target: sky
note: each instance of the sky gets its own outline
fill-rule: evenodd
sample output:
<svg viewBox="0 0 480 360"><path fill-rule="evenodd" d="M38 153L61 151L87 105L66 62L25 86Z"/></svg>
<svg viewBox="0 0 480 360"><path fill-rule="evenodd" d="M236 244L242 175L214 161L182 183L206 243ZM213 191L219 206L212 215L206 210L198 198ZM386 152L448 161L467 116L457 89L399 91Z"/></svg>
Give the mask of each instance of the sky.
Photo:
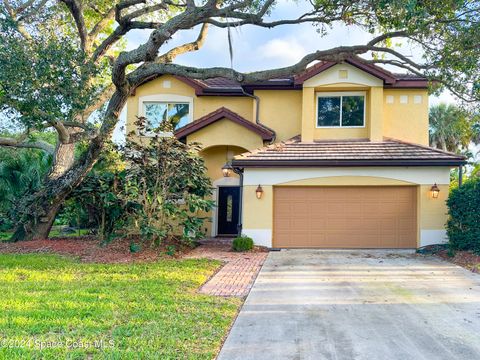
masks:
<svg viewBox="0 0 480 360"><path fill-rule="evenodd" d="M301 59L305 55L318 49L327 49L341 45L347 45L364 44L371 39L372 35L356 27L348 27L342 24L335 24L329 31L328 35L322 36L313 25L306 23L305 24L287 25L269 29L261 28L249 25L244 27L231 29L233 48L233 67L237 70L245 72L292 65ZM231 67L228 43L228 36L227 29L221 29L210 26L204 46L198 51L177 57L175 62L183 65L201 67L224 66ZM294 18L309 10L310 4L305 1L279 0L276 7L267 19L277 19ZM166 47L161 49L163 53L171 48L193 40L198 36L199 27L176 33ZM130 33L127 38L127 49L134 49L147 40L150 32L137 30ZM401 49L403 54L407 54L413 59L419 59L421 52L417 49L403 43ZM445 102L451 103L455 101L454 97L446 92L439 97L430 96L430 104ZM115 138L123 137L120 128L124 125L125 115L123 111L120 124L116 129ZM403 72L397 68L390 68L390 71Z"/></svg>

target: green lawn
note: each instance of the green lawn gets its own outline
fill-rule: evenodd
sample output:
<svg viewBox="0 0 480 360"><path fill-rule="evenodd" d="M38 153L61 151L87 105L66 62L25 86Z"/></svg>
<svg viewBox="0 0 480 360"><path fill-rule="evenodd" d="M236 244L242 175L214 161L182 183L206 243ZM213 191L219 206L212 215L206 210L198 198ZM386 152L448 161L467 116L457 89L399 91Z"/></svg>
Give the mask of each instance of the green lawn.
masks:
<svg viewBox="0 0 480 360"><path fill-rule="evenodd" d="M60 231L60 230L54 228L49 232L49 237L66 237L79 236L86 235L90 232L89 231L88 229L81 229L77 231L74 233L69 233L65 234ZM4 241L9 239L13 233L11 232L0 232L0 241Z"/></svg>
<svg viewBox="0 0 480 360"><path fill-rule="evenodd" d="M77 359L213 359L241 303L239 299L229 299L196 294L196 290L219 266L218 262L207 260L162 260L155 263L135 264L89 264L54 255L0 255L0 359L56 359L60 358Z"/></svg>

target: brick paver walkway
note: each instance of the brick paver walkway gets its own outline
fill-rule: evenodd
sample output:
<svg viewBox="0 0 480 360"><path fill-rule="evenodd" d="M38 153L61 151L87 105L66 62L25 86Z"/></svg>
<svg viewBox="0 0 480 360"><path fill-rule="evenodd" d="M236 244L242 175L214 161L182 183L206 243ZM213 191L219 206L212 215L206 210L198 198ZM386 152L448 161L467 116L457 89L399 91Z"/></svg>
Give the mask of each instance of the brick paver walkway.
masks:
<svg viewBox="0 0 480 360"><path fill-rule="evenodd" d="M230 245L226 244L213 243L211 244L207 243L195 249L184 257L191 258L206 258L224 261L225 265L209 280L200 288L199 292L219 296L233 296L242 297L247 296L268 254L267 252L252 252L240 253L232 252Z"/></svg>

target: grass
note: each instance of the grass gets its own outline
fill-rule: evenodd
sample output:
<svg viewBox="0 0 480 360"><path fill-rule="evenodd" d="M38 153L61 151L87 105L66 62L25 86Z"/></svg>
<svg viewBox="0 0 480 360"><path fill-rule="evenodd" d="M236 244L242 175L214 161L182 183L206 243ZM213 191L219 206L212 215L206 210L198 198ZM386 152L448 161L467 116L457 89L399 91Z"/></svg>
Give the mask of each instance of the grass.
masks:
<svg viewBox="0 0 480 360"><path fill-rule="evenodd" d="M80 229L76 231L73 233L62 233L61 230L53 228L49 233L49 237L66 237L79 236L86 235L90 232L89 231L88 229ZM8 231L4 232L0 232L0 241L6 241L10 238L13 233L14 232Z"/></svg>
<svg viewBox="0 0 480 360"><path fill-rule="evenodd" d="M196 293L196 289L218 268L219 262L208 260L163 260L153 263L123 264L96 264L80 263L73 259L54 255L0 255L0 358L5 359L91 359L211 359L215 357L241 303L239 299L213 297Z"/></svg>

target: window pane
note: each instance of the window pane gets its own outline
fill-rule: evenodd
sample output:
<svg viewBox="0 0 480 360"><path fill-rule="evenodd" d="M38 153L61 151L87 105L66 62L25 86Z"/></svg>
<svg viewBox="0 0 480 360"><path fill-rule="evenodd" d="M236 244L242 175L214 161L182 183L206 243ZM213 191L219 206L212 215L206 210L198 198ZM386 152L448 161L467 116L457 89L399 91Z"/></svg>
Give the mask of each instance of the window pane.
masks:
<svg viewBox="0 0 480 360"><path fill-rule="evenodd" d="M340 126L340 97L318 97L318 117L317 122L318 126Z"/></svg>
<svg viewBox="0 0 480 360"><path fill-rule="evenodd" d="M168 115L175 129L177 129L187 124L188 123L189 113L189 104L187 103L175 103L173 104L169 104L168 111Z"/></svg>
<svg viewBox="0 0 480 360"><path fill-rule="evenodd" d="M342 101L342 126L364 126L364 96L343 96Z"/></svg>
<svg viewBox="0 0 480 360"><path fill-rule="evenodd" d="M152 131L158 129L162 121L166 120L167 114L167 104L158 102L144 102L145 110L145 117L147 118L147 122L146 126L148 131Z"/></svg>
<svg viewBox="0 0 480 360"><path fill-rule="evenodd" d="M233 214L233 199L232 195L228 195L227 200L227 204L226 221L228 222L232 222Z"/></svg>

